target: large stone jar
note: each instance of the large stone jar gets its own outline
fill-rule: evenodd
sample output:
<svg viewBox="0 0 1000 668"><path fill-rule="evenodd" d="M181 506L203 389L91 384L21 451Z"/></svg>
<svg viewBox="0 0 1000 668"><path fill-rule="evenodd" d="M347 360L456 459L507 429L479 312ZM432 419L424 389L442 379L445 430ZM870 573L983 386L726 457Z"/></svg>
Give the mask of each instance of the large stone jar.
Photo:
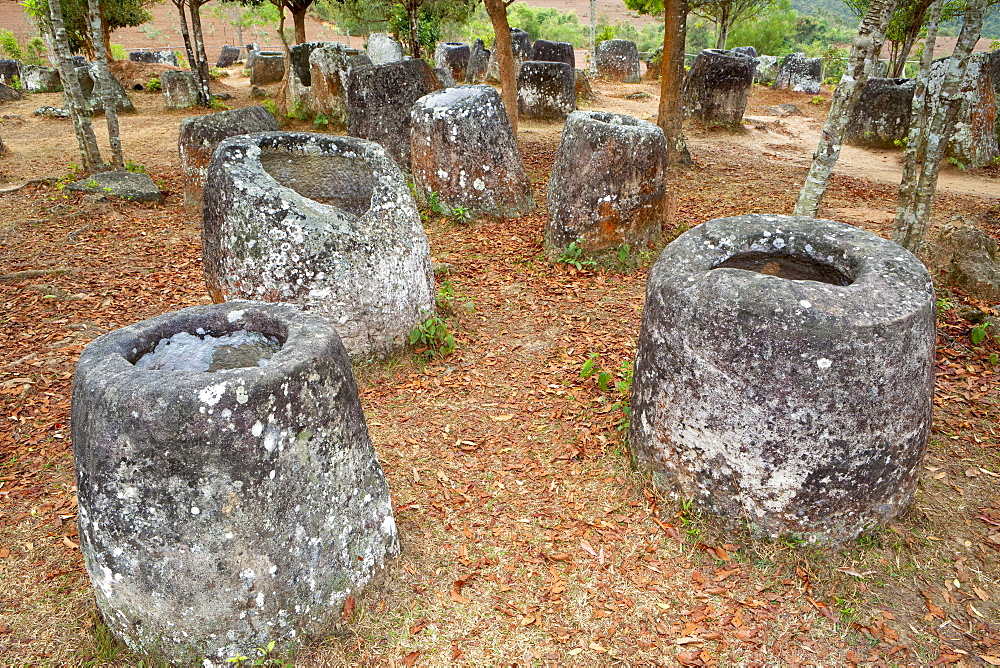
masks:
<svg viewBox="0 0 1000 668"><path fill-rule="evenodd" d="M709 125L719 125L731 128L739 127L747 104L757 62L755 57L737 50L728 51L716 49L705 49L698 54L686 78L684 89L685 114Z"/></svg>
<svg viewBox="0 0 1000 668"><path fill-rule="evenodd" d="M604 112L575 111L567 119L548 185L547 204L549 215L545 233L545 247L549 258L556 258L575 241L590 256L621 245L642 246L658 237L662 227L666 194L665 175L667 148L662 130L652 123L629 116Z"/></svg>
<svg viewBox="0 0 1000 668"><path fill-rule="evenodd" d="M467 85L434 92L418 99L412 108L412 170L417 198L426 203L434 192L445 211L451 213L458 207L464 208L471 217L490 215L516 217L531 211L535 206L529 178L511 126L499 95L495 89L486 85Z"/></svg>
<svg viewBox="0 0 1000 668"><path fill-rule="evenodd" d="M112 631L135 651L180 665L218 664L237 656L250 656L273 640L280 652L322 637L341 622L345 600L360 591L399 550L388 488L367 431L349 360L334 328L326 319L291 307L247 302L194 307L146 320L95 339L80 356L73 388L72 433L78 488L80 546L102 616Z"/></svg>
<svg viewBox="0 0 1000 668"><path fill-rule="evenodd" d="M203 261L210 294L217 301L239 299L289 302L330 317L350 354L357 357L384 357L406 345L409 332L434 312L435 296L428 241L406 180L387 152L375 143L355 138L303 133L268 132L229 138L219 145L210 165L203 206Z"/></svg>
<svg viewBox="0 0 1000 668"><path fill-rule="evenodd" d="M775 215L748 215L709 221L682 235L665 249L650 272L635 368L630 434L635 464L652 472L656 485L773 539L787 534L813 542L841 542L891 519L911 501L931 427L936 305L931 280L924 266L906 250L861 229L830 221Z"/></svg>

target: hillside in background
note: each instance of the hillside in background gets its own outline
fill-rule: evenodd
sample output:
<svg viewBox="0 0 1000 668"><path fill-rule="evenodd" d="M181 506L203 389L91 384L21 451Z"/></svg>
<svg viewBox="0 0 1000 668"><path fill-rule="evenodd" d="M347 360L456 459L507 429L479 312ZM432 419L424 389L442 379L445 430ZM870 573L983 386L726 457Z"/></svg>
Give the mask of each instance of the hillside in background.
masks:
<svg viewBox="0 0 1000 668"><path fill-rule="evenodd" d="M829 16L849 26L856 26L859 20L842 0L791 0L793 7L802 15L814 17ZM984 19L982 38L1000 39L1000 3L991 8ZM961 19L947 23L945 31L956 36L961 25Z"/></svg>

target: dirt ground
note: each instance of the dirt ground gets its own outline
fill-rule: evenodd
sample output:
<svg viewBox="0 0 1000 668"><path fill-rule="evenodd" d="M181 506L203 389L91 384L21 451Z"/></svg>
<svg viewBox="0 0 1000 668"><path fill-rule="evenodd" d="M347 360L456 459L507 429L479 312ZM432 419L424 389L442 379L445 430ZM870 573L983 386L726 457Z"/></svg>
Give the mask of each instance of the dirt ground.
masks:
<svg viewBox="0 0 1000 668"><path fill-rule="evenodd" d="M581 366L596 352L598 366L620 381L633 358L648 266L659 248L632 249L620 266L582 269L546 261L541 249L546 185L562 124L524 122L519 136L541 209L520 219L461 223L427 215L433 260L451 265L441 306L455 333L459 349L447 357L425 361L409 356L355 368L369 427L390 485L404 551L381 585L359 600L344 629L295 658L295 666L659 665L824 666L863 665L1000 665L1000 472L995 341L973 342L961 308L989 306L954 290L940 292L935 428L914 503L894 522L838 549L759 541L661 497L629 464L618 394L581 375ZM199 220L181 206L176 126L194 110L165 112L158 94L135 93L138 113L121 118L126 156L143 166L168 196L163 206L88 199L46 180L0 194L0 421L0 656L6 665L141 665L100 625L77 545L73 465L69 439L69 390L76 359L87 342L106 331L167 311L208 301L202 274ZM738 213L789 213L830 100L754 87L745 129L737 133L687 127L695 167L669 176L676 203L666 236L713 218ZM77 155L69 121L36 118L31 111L59 96L38 95L0 107L0 135L10 149L0 157L0 190L40 178L66 178ZM894 210L898 155L846 150L820 215L887 235ZM968 173L945 167L934 215L941 221L962 212L1000 239L1000 187L996 173ZM656 86L596 84L600 96L586 108L614 110L651 120L657 105ZM249 104L247 81L235 70L224 80L233 106ZM767 117L764 109L784 101L798 104L802 117Z"/></svg>

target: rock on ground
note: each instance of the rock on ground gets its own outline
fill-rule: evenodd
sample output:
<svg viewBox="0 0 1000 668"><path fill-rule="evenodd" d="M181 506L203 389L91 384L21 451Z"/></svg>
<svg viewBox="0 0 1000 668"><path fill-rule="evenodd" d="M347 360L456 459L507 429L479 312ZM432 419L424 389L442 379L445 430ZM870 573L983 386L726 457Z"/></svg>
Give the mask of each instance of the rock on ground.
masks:
<svg viewBox="0 0 1000 668"><path fill-rule="evenodd" d="M970 220L962 216L955 216L951 221L928 231L927 238L919 254L935 280L942 286L957 287L975 297L995 303L1000 302L1000 252L997 241L985 233Z"/></svg>
<svg viewBox="0 0 1000 668"><path fill-rule="evenodd" d="M134 201L162 203L163 199L162 193L149 176L141 173L119 172L108 171L94 174L82 180L68 184L64 187L68 190L102 194Z"/></svg>

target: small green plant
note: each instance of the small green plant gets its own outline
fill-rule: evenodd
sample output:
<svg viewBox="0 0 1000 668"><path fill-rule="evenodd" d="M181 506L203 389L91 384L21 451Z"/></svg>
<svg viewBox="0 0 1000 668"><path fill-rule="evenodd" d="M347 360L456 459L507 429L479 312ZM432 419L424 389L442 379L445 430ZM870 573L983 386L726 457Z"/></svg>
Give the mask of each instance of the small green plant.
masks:
<svg viewBox="0 0 1000 668"><path fill-rule="evenodd" d="M624 243L618 246L617 252L619 261L622 265L626 265L629 258L630 248L629 244L624 244Z"/></svg>
<svg viewBox="0 0 1000 668"><path fill-rule="evenodd" d="M157 77L151 77L147 82L145 88L147 91L154 92L160 92L162 87L160 79Z"/></svg>
<svg viewBox="0 0 1000 668"><path fill-rule="evenodd" d="M24 54L22 49L18 41L11 30L3 28L0 32L0 49L7 58L15 60L23 60Z"/></svg>
<svg viewBox="0 0 1000 668"><path fill-rule="evenodd" d="M590 268L595 266L596 262L592 259L583 257L583 248L581 244L582 240L578 239L569 244L564 252L557 258L557 262L569 265L579 270L583 270L585 267Z"/></svg>
<svg viewBox="0 0 1000 668"><path fill-rule="evenodd" d="M310 116L310 112L304 103L299 99L287 114L286 114L288 118L296 120L308 120Z"/></svg>
<svg viewBox="0 0 1000 668"><path fill-rule="evenodd" d="M225 70L213 67L209 71L209 75L210 79L216 80L221 78L225 78L229 76L229 73Z"/></svg>
<svg viewBox="0 0 1000 668"><path fill-rule="evenodd" d="M445 320L438 316L432 315L412 330L409 336L409 344L415 347L415 353L426 358L439 357L445 357L456 350L456 341Z"/></svg>
<svg viewBox="0 0 1000 668"><path fill-rule="evenodd" d="M961 171L965 171L965 164L960 160L953 156L948 158L949 163L957 168Z"/></svg>
<svg viewBox="0 0 1000 668"><path fill-rule="evenodd" d="M328 127L330 123L330 119L327 115L323 114L317 114L313 120L314 127L318 129L322 128L324 129Z"/></svg>
<svg viewBox="0 0 1000 668"><path fill-rule="evenodd" d="M821 105L825 102L825 98L824 98L820 95L815 95L811 100L811 104L816 105Z"/></svg>
<svg viewBox="0 0 1000 668"><path fill-rule="evenodd" d="M129 159L125 159L125 168L127 172L136 173L147 173L145 166L139 163L136 163Z"/></svg>
<svg viewBox="0 0 1000 668"><path fill-rule="evenodd" d="M466 207L459 205L452 209L451 217L453 221L464 224L470 221L470 215L468 210Z"/></svg>
<svg viewBox="0 0 1000 668"><path fill-rule="evenodd" d="M950 295L945 294L937 297L936 302L937 313L940 315L949 310L955 309L957 306L956 302L952 299Z"/></svg>
<svg viewBox="0 0 1000 668"><path fill-rule="evenodd" d="M221 111L230 109L230 107L220 100L212 96L210 103L210 108L216 111Z"/></svg>
<svg viewBox="0 0 1000 668"><path fill-rule="evenodd" d="M115 60L128 60L128 55L125 49L122 45L118 44L110 44L110 56Z"/></svg>
<svg viewBox="0 0 1000 668"><path fill-rule="evenodd" d="M260 666L270 668L290 668L293 664L284 662L270 656L274 649L276 643L272 639L266 647L258 647L255 651L256 656L252 659L245 656L238 656L227 659L226 662L239 666Z"/></svg>
<svg viewBox="0 0 1000 668"><path fill-rule="evenodd" d="M441 215L444 213L438 193L435 191L431 191L428 196L428 207L435 215Z"/></svg>
<svg viewBox="0 0 1000 668"><path fill-rule="evenodd" d="M894 140L893 143L897 148L906 148L908 141L908 136L903 138Z"/></svg>
<svg viewBox="0 0 1000 668"><path fill-rule="evenodd" d="M436 303L438 310L444 313L455 313L456 306L460 305L467 310L472 311L474 307L471 300L457 291L450 279L445 278L438 288L436 295Z"/></svg>
<svg viewBox="0 0 1000 668"><path fill-rule="evenodd" d="M261 105L265 108L277 119L279 114L277 108L275 101L272 99L265 99L261 101Z"/></svg>
<svg viewBox="0 0 1000 668"><path fill-rule="evenodd" d="M992 327L993 323L989 321L973 326L970 332L970 338L973 344L978 346L986 339L988 328Z"/></svg>
<svg viewBox="0 0 1000 668"><path fill-rule="evenodd" d="M15 75L11 77L11 81L10 86L14 89L18 91L22 91L23 90L21 81L19 76Z"/></svg>

